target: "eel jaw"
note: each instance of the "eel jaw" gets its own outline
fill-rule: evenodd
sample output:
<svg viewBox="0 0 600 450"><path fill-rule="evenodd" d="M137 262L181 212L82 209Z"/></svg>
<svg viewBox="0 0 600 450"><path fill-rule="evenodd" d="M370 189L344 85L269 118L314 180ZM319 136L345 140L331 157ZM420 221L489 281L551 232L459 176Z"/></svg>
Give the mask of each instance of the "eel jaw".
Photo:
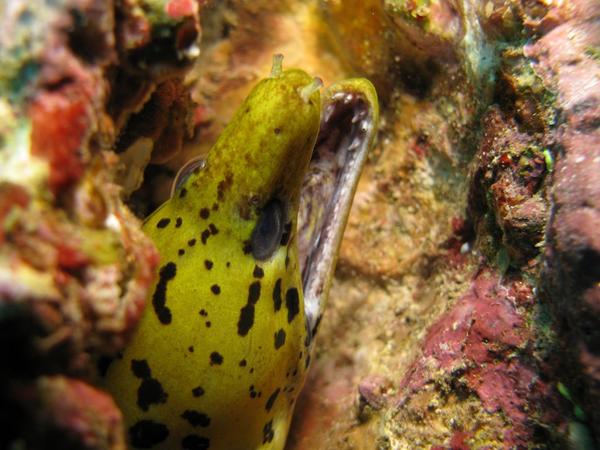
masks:
<svg viewBox="0 0 600 450"><path fill-rule="evenodd" d="M358 81L359 86L354 88L353 79L330 87L324 97L320 130L310 164L302 186L298 222L298 246L303 285L305 310L310 342L316 332L332 281L339 249L358 181L369 150L373 143L378 121L378 106L374 88L365 80Z"/></svg>

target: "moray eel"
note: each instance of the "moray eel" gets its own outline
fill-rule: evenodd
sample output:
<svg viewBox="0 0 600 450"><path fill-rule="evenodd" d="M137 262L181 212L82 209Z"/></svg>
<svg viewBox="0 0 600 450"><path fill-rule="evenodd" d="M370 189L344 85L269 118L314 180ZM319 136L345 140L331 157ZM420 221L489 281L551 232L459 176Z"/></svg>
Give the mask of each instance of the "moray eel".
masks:
<svg viewBox="0 0 600 450"><path fill-rule="evenodd" d="M261 81L245 100L202 164L197 163L180 172L172 197L145 221L143 228L159 249L162 261L157 282L134 338L120 357L109 365L104 382L123 412L131 448L248 450L284 448L294 406L309 367L314 337L322 313L357 180L374 136L379 113L374 87L365 79L346 80L331 87L320 100L320 83L300 70L281 70L281 60L276 57L271 76Z"/></svg>

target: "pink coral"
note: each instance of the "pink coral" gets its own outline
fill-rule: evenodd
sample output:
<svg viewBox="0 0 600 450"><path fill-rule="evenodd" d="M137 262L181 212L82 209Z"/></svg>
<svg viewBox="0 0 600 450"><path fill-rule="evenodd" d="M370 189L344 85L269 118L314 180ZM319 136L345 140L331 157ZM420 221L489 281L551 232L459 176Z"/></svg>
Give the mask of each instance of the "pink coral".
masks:
<svg viewBox="0 0 600 450"><path fill-rule="evenodd" d="M424 341L421 356L415 360L400 384L399 409L414 408L408 400L435 385L444 392L443 386L462 385L479 398L488 414L500 414L506 418L503 432L506 448L529 444L534 437L534 423L531 418L545 416L545 420L556 421L555 415L547 415L548 411L557 412L556 395L551 386L542 381L539 370L527 355L527 349L533 342L535 335L528 322L524 307L531 303L532 292L519 281L503 283L494 274L484 271L473 280L471 288L443 315L431 326Z"/></svg>

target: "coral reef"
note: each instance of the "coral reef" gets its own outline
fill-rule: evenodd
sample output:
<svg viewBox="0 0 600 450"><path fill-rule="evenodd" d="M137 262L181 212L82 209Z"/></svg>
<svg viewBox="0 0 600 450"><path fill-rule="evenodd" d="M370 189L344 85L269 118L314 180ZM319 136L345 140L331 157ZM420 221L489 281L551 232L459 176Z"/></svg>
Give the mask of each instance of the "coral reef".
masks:
<svg viewBox="0 0 600 450"><path fill-rule="evenodd" d="M121 414L110 396L82 381L67 377L55 376L41 376L31 383L10 386L18 408L11 412L17 415L9 420L19 423L21 430L27 437L22 441L13 441L12 446L26 445L30 448L93 449L125 449ZM22 430L26 424L28 430Z"/></svg>
<svg viewBox="0 0 600 450"><path fill-rule="evenodd" d="M556 106L560 111L560 124L554 132L556 156L553 178L552 202L553 210L548 224L542 278L544 292L559 324L563 343L561 350L564 359L560 366L565 381L575 393L575 397L589 415L596 434L600 435L600 415L596 409L600 399L600 323L599 319L600 303L600 188L597 175L600 170L600 63L597 53L600 43L600 5L593 2L524 50L534 62L534 68L539 77L556 91Z"/></svg>
<svg viewBox="0 0 600 450"><path fill-rule="evenodd" d="M319 332L316 356L296 413L287 448L342 449L594 448L600 436L600 269L600 132L600 6L596 0L426 0L280 0L195 2L190 0L104 2L89 0L14 2L0 4L0 136L0 311L2 348L6 363L0 372L3 426L13 432L1 442L41 447L44 439L64 448L123 448L119 413L108 396L88 383L92 356L121 349L138 318L159 259L130 209L142 219L168 196L168 185L187 158L204 154L256 80L267 72L273 53L285 53L286 63L322 77L326 84L352 75L369 76L379 90L383 117L378 144L361 179L339 258L337 274Z"/></svg>
<svg viewBox="0 0 600 450"><path fill-rule="evenodd" d="M0 8L1 34L0 105L0 198L2 227L0 233L0 289L1 345L4 362L0 372L3 426L2 447L21 442L29 448L125 448L120 427L120 413L108 395L72 377L86 378L92 372L93 356L120 351L135 327L154 277L159 258L150 240L140 231L140 223L123 203L119 175L123 161L113 152L115 140L122 142L134 125L137 110L147 111L145 97L165 99L170 80L181 78L185 66L189 67L199 33L198 6L195 2L171 2L166 5L131 1L119 3L83 0L66 2L4 2ZM184 125L172 119L170 128L155 127L155 153L162 154L161 147L182 141ZM126 92L126 85L136 86L135 78L145 80L136 92ZM159 107L176 111L174 99Z"/></svg>
<svg viewBox="0 0 600 450"><path fill-rule="evenodd" d="M561 205L586 207L586 215L598 197L594 180L580 172L558 173L569 138L590 139L585 147L578 145L580 163L591 159L584 170L594 171L597 129L594 112L598 69L590 17L597 17L597 6L590 1L544 4L540 2L390 2L369 9L386 29L371 40L372 29L363 33L338 10L335 49L346 48L354 71L369 74L371 61L397 76L390 100L394 107L382 132L381 149L364 175L340 258L339 282L332 296L334 313L325 318L322 328L323 349L306 393L308 406L298 416L298 432L291 448L364 448L364 438L382 448L564 448L570 445L593 448L589 427L595 418L593 335L597 314L584 299L596 282L592 244L597 233L592 223L577 219L578 232L571 228L557 242L573 260L556 263L553 225L560 217L559 195L568 187L571 197ZM589 99L576 109L565 107L560 88ZM556 389L562 379L568 385L575 412ZM419 90L403 72L421 60L429 63L415 66ZM369 52L354 51L353 42L370 42ZM559 52L546 48L550 41L571 59L558 59ZM348 416L353 389L357 417ZM559 86L555 76L564 73L573 77ZM335 11L344 7L324 2L322 7ZM577 42L577 48L562 45L564 39ZM343 372L350 382L334 381ZM363 60L357 53L377 55ZM373 379L386 380L371 388ZM303 418L323 414L321 420ZM355 278L370 280L365 286Z"/></svg>
<svg viewBox="0 0 600 450"><path fill-rule="evenodd" d="M392 423L394 435L401 440L393 445L408 448L413 444L420 446L427 442L440 442L439 448L454 447L453 442L459 434L464 448L523 448L533 446L561 447L553 434L564 433L564 425L561 421L558 392L540 376L540 369L531 356L536 337L529 325L531 305L536 301L528 284L518 280L500 280L486 270L477 275L468 291L429 328L420 356L411 366L400 383L397 398L399 411ZM419 418L420 426L413 426L415 418Z"/></svg>

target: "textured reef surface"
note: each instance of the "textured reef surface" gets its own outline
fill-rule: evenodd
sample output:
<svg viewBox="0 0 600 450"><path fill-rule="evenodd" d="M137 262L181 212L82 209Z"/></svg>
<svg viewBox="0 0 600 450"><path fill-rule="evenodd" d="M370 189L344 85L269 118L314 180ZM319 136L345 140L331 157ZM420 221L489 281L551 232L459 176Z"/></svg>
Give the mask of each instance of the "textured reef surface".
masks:
<svg viewBox="0 0 600 450"><path fill-rule="evenodd" d="M2 448L125 448L119 412L111 397L88 383L95 357L122 349L143 310L159 259L151 241L140 230L140 222L122 202L141 177L140 163L165 147L176 151L188 129L181 124L190 117L188 96L182 95L183 70L192 63L199 34L198 5L191 2L186 10L181 2L163 3L86 1L10 1L0 4L0 61L0 221L0 346L2 353L1 385ZM148 133L137 124L144 113ZM156 108L161 107L160 116L152 123ZM136 144L147 150L128 152Z"/></svg>
<svg viewBox="0 0 600 450"><path fill-rule="evenodd" d="M125 449L121 415L111 397L93 384L93 374L102 357L122 350L137 323L160 260L139 222L168 196L171 181L185 160L206 153L248 91L269 69L273 53L284 53L286 67L298 66L330 83L351 76L366 76L376 85L383 110L379 137L360 182L339 257L336 277L319 331L317 352L294 418L287 449L593 449L600 443L600 120L600 3L595 0L257 0L191 1L10 0L0 3L0 316L0 408L2 448Z"/></svg>

